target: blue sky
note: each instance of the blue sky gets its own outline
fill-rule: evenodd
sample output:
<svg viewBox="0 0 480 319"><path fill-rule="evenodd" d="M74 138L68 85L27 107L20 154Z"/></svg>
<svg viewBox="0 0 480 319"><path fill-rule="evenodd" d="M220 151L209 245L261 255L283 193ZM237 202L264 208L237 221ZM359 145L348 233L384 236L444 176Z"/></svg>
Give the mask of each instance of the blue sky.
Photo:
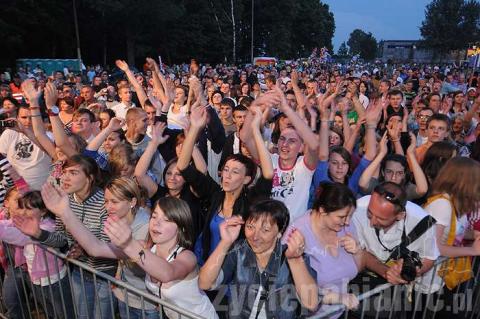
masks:
<svg viewBox="0 0 480 319"><path fill-rule="evenodd" d="M322 2L328 4L334 15L336 27L333 42L335 53L343 41L347 41L351 32L358 27L366 32L371 32L377 41L384 40L415 40L421 38L419 27L424 19L425 8L432 0L322 0Z"/></svg>

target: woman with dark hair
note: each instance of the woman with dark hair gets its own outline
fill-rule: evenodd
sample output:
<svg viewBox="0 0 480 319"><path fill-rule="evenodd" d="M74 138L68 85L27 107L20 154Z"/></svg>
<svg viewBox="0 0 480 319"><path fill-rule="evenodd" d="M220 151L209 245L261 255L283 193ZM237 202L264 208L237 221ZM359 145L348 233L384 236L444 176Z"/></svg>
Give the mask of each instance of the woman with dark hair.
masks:
<svg viewBox="0 0 480 319"><path fill-rule="evenodd" d="M358 302L353 294L347 294L347 283L356 276L358 272L362 270L364 265L362 250L356 239L356 231L353 225L350 225L350 218L356 207L356 200L351 190L342 183L321 183L318 188L311 212L294 221L291 227L300 230L305 239L305 252L310 258L311 266L316 272L316 280L320 290L325 292L322 301L324 305L319 310L317 314L330 310L328 304L343 303L349 308L357 307ZM332 315L328 318L337 318L341 316L341 312Z"/></svg>
<svg viewBox="0 0 480 319"><path fill-rule="evenodd" d="M445 141L435 143L430 147L426 153L424 160L421 166L423 171L426 176L429 185L431 185L436 177L438 173L448 160L456 156L457 155L457 151L456 147L452 143Z"/></svg>
<svg viewBox="0 0 480 319"><path fill-rule="evenodd" d="M210 99L209 98L209 103L217 112L218 113L220 112L220 108L221 102L223 99L223 93L220 91L218 90L213 92Z"/></svg>
<svg viewBox="0 0 480 319"><path fill-rule="evenodd" d="M195 244L195 250L199 263L203 263L215 248L220 239L219 226L224 220L234 215L244 216L250 203L258 196L266 197L270 196L272 186L273 168L269 155L259 131L260 121L257 115L255 122L255 141L259 151L260 165L262 169L262 176L253 186L249 187L256 175L256 164L246 156L238 154L228 157L222 170L221 187L208 175L204 175L193 167L189 166L195 142L200 131L205 127L207 120L206 108L198 107L192 111L190 121L191 125L182 147L182 151L177 162L177 168L185 179L191 186L200 199L208 202L207 218L202 233Z"/></svg>
<svg viewBox="0 0 480 319"><path fill-rule="evenodd" d="M315 282L315 273L309 265L309 258L304 255L305 242L302 233L295 229L285 234L286 229L289 223L289 212L285 205L279 201L268 199L259 202L251 206L244 218L240 216L233 216L220 224L220 241L199 272L199 287L205 290L216 289L222 285L228 285L231 291L237 291L237 298L231 298L229 305L229 318L297 318L300 308L304 307L311 311L316 311L319 302L318 288ZM240 236L240 232L244 223L244 236ZM286 244L282 244L281 238L284 234ZM290 307L281 307L287 303Z"/></svg>
<svg viewBox="0 0 480 319"><path fill-rule="evenodd" d="M182 199L189 205L192 216L194 234L196 239L203 228L205 218L201 203L197 196L193 193L192 188L186 181L177 167L177 158L172 159L167 163L163 172L163 179L165 186L157 184L147 173L151 160L157 149L165 140L163 136L163 131L157 123L152 130L152 138L144 152L136 165L134 174L137 181L146 191L148 196L153 203L163 197L174 197ZM197 147L194 147L192 154L193 161L196 170L203 174L207 174L207 167L203 157ZM184 137L183 133L176 136L183 145Z"/></svg>
<svg viewBox="0 0 480 319"><path fill-rule="evenodd" d="M16 118L17 116L17 112L20 105L16 99L6 96L8 97L3 98L2 103L2 109L4 110L6 118Z"/></svg>
<svg viewBox="0 0 480 319"><path fill-rule="evenodd" d="M63 124L66 129L71 130L71 128L73 124L73 115L75 110L74 107L74 100L71 98L65 97L67 98L62 98L57 101L60 111L58 115Z"/></svg>
<svg viewBox="0 0 480 319"><path fill-rule="evenodd" d="M406 191L408 200L416 199L425 195L428 190L428 183L424 173L421 168L415 156L416 138L411 132L411 143L407 150L407 157L396 154L387 154L388 150L387 143L388 141L386 133L382 138L379 144L379 153L371 163L364 171L359 180L359 185L360 191L364 194L370 194L377 185L386 182L393 182L403 187ZM412 173L415 184L409 178Z"/></svg>
<svg viewBox="0 0 480 319"><path fill-rule="evenodd" d="M375 132L379 119L379 115L381 111L381 105L378 103L367 108L366 115L365 154L353 172L352 161L350 153L342 146L337 146L329 147L329 135L330 130L328 121L329 117L328 103L323 100L321 108L321 122L320 135L319 160L313 179L313 186L316 189L320 183L325 181L338 182L347 185L357 196L358 192L358 182L362 173L374 158L376 154L376 139Z"/></svg>
<svg viewBox="0 0 480 319"><path fill-rule="evenodd" d="M102 130L106 128L110 122L111 119L115 117L115 113L113 110L109 109L105 109L101 111L99 115L100 125L101 123L100 129Z"/></svg>

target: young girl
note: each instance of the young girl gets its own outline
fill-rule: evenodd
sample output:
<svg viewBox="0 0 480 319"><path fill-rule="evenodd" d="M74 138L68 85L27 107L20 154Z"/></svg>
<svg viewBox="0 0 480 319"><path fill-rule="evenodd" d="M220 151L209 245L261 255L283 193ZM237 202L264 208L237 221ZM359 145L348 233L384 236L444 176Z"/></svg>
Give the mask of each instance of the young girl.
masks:
<svg viewBox="0 0 480 319"><path fill-rule="evenodd" d="M127 256L119 249L110 243L101 240L94 236L90 230L86 228L72 210L68 201L68 196L63 192L57 191L47 184L41 192L47 207L60 218L72 235L90 256L118 259L121 259L116 277L138 289L146 291L144 280L145 275L144 271L133 263L127 261ZM139 188L133 180L122 176L111 181L105 186L105 206L110 220L125 220L134 239L142 241L147 240L149 212L142 207L142 198ZM142 318L142 306L144 309L145 317L149 319L158 319L158 313L155 309L156 305L146 302L142 304L140 297L128 292L128 302L124 293L116 287L113 291L117 299L121 318Z"/></svg>
<svg viewBox="0 0 480 319"><path fill-rule="evenodd" d="M112 242L123 250L125 254L148 274L145 280L148 290L166 300L182 308L190 311L202 317L214 319L218 317L213 306L204 292L199 289L198 282L198 273L196 257L191 250L193 248L192 221L188 205L182 200L172 197L160 198L156 205L149 223L149 231L150 237L146 246L141 242L132 238L132 233L125 220L116 221L112 219L108 220L105 226L105 230ZM178 314L164 307L167 317L171 319L178 318Z"/></svg>
<svg viewBox="0 0 480 319"><path fill-rule="evenodd" d="M24 234L14 226L12 220L2 220L0 223L0 239L7 243L18 246L23 246L23 256L26 263L35 296L37 300L41 303L48 318L71 318L74 316L69 281L66 275L67 271L62 259L56 257L39 246L35 244L29 236ZM38 221L41 228L48 231L53 231L55 228L55 222L43 202L39 191L33 191L27 193L18 199L18 208L13 218L15 220L20 220L26 217L34 219Z"/></svg>

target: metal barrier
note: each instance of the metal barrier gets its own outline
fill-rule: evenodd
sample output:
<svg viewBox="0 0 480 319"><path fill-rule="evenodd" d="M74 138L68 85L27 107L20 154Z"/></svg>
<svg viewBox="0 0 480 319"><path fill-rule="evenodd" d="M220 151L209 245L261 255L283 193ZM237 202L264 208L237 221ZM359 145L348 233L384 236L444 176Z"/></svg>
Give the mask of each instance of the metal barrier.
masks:
<svg viewBox="0 0 480 319"><path fill-rule="evenodd" d="M2 303L0 303L0 318L79 318L77 307L74 302L70 302L73 309L68 308L69 300L73 300L74 291L72 283L72 267L78 267L82 284L81 292L86 302L88 297L85 292L84 280L86 276L93 280L94 285L101 280L106 281L109 287L115 286L123 290L127 310L126 312L127 318L150 318L145 308L146 303L157 305L156 312L159 318L164 318L164 311L168 311L178 318L200 319L204 318L177 306L145 291L140 290L113 277L97 270L77 260L72 259L50 247L35 246L41 248L48 274L54 273L54 276L46 276L48 282L42 286L33 284L27 272L20 267L14 267L14 257L11 252L13 247L4 243L6 256L8 261L8 269L2 282ZM142 308L137 310L141 315L131 315L132 308L128 307L128 293L140 297ZM108 289L109 307L113 318L118 318L118 313L116 305L116 299L113 295L112 289ZM47 251L55 256L55 269L48 269L47 256ZM58 263L59 259L63 261L66 267L66 276L62 278ZM99 302L99 296L95 290L94 302ZM99 318L98 307L94 318ZM94 319L87 313L85 318ZM107 317L100 313L101 318ZM69 285L69 291L64 290Z"/></svg>
<svg viewBox="0 0 480 319"><path fill-rule="evenodd" d="M397 286L388 283L382 284L359 295L360 307L355 311L348 311L344 305L334 306L322 313L317 315L311 316L307 319L316 319L336 317L343 318L358 318L362 319L367 318L419 318L423 319L438 318L445 318L445 315L440 312L447 311L449 318L480 318L480 286L477 284L480 278L480 258L474 257L472 260L472 269L473 277L468 281L459 285L450 293L444 285L443 279L440 281L443 288L436 293L423 294L414 292L414 286L407 285ZM440 265L449 258L441 257L435 262L430 283L432 283ZM447 294L454 297L449 304L441 300L442 296L446 298ZM369 308L373 305L373 309Z"/></svg>
<svg viewBox="0 0 480 319"><path fill-rule="evenodd" d="M170 311L178 318L185 318L198 319L202 317L190 312L145 291L140 290L109 275L99 271L77 260L69 258L65 255L49 247L41 247L43 256L48 274L53 272L54 276L47 277L48 282L42 286L33 284L25 270L19 267L14 267L14 257L11 253L11 246L5 245L5 251L9 266L2 284L2 303L0 303L0 318L79 318L77 306L73 301L72 267L78 267L82 284L81 293L86 302L87 298L85 291L85 278L89 277L95 285L99 280L105 281L109 287L116 286L123 290L127 311L126 318L150 318L145 308L146 302L158 306L155 312L159 318L164 318L164 310ZM404 286L394 286L388 283L380 285L359 295L358 298L361 302L361 308L355 312L345 311L345 307L340 305L332 307L327 311L308 319L315 319L336 317L351 318L435 318L436 314L447 307L452 307L449 311L457 318L480 318L480 289L477 284L479 278L480 258L472 258L472 268L474 277L467 282L458 286L453 294L459 304L440 304L437 299L442 297L442 291L432 298L432 294L413 294L416 300L409 300L407 295L411 292ZM142 307L138 310L140 314L130 315L130 310L127 293L140 297ZM108 289L109 308L112 318L118 318L116 299L113 295L112 289ZM47 251L55 256L55 269L48 269ZM65 263L66 275L62 278L58 263L59 258ZM435 263L433 275L437 272L437 268L447 258L442 258ZM429 305L429 299L437 297L433 310ZM99 296L96 290L92 300L99 301ZM72 288L65 290L62 284ZM87 312L85 318L91 318ZM94 317L98 318L98 311ZM57 306L52 306L52 301ZM369 308L372 304L374 309Z"/></svg>

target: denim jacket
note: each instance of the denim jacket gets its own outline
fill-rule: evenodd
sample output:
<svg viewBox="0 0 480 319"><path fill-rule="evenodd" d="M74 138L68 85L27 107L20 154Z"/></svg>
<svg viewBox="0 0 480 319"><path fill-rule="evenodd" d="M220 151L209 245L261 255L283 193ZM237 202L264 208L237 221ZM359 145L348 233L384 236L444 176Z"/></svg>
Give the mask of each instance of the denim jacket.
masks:
<svg viewBox="0 0 480 319"><path fill-rule="evenodd" d="M277 242L276 246L265 269L261 272L257 265L256 256L245 239L237 241L227 255L222 266L222 275L219 279L219 284L228 286L230 295L229 306L229 314L231 319L249 319L261 284L266 290L266 299L263 305L266 310L267 317L281 319L298 318L301 310L304 315L309 311L302 307L298 299L292 276L286 258L283 256L286 246ZM305 263L312 277L316 279L316 273L310 266L308 257L304 256Z"/></svg>

